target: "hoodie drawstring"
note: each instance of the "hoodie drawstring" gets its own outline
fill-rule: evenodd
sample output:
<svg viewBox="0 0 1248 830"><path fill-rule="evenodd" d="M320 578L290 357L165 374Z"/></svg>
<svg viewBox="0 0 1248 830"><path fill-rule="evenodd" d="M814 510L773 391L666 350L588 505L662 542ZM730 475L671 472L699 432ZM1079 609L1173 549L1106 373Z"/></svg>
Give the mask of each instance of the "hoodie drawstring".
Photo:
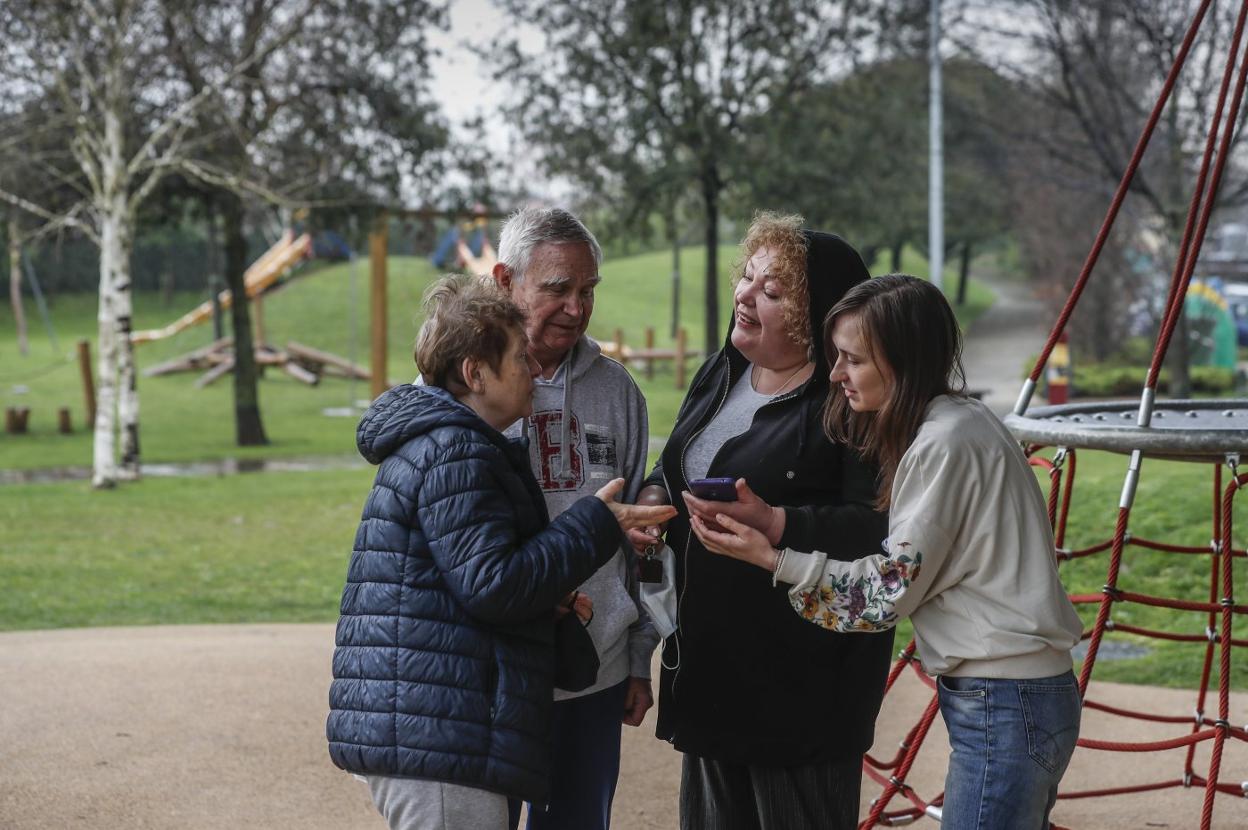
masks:
<svg viewBox="0 0 1248 830"><path fill-rule="evenodd" d="M573 466L570 462L571 442L571 427L570 406L573 371L575 363L577 344L574 343L564 364L564 378L561 415L560 467L556 475L557 479L564 480L572 475Z"/></svg>

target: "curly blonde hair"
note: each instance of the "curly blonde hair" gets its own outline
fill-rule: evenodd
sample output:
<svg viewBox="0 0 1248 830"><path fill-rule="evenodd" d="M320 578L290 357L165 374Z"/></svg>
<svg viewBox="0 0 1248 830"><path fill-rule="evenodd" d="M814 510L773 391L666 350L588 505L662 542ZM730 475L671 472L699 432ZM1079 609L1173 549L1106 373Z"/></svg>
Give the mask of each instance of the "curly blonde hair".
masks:
<svg viewBox="0 0 1248 830"><path fill-rule="evenodd" d="M745 265L758 250L768 247L775 255L776 259L769 273L770 277L782 286L784 292L783 317L786 329L795 342L810 351L812 344L807 276L807 238L800 232L805 220L799 215L764 211L756 214L740 247L740 257L734 265L734 286L744 274Z"/></svg>

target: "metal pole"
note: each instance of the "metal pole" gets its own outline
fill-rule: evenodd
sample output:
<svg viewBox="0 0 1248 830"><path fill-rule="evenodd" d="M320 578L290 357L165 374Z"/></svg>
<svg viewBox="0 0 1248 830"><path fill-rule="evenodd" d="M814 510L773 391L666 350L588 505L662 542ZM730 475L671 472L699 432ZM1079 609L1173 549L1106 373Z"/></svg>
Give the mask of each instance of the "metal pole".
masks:
<svg viewBox="0 0 1248 830"><path fill-rule="evenodd" d="M931 0L929 48L929 66L930 70L929 93L929 243L930 282L943 289L944 243L943 206L943 157L941 69L940 44L941 37L940 0Z"/></svg>

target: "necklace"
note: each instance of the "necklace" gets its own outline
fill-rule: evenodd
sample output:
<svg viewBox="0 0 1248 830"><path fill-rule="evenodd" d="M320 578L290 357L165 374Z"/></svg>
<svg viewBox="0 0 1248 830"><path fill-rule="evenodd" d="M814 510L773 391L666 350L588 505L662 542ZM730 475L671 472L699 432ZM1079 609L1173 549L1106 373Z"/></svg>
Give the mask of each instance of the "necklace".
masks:
<svg viewBox="0 0 1248 830"><path fill-rule="evenodd" d="M756 381L755 372L760 368L756 365L753 365L751 373L751 387L757 394L770 394L771 399L778 397L788 386L796 376L808 366L810 365L810 360L799 365L788 377L781 386L771 393L764 393L758 392Z"/></svg>

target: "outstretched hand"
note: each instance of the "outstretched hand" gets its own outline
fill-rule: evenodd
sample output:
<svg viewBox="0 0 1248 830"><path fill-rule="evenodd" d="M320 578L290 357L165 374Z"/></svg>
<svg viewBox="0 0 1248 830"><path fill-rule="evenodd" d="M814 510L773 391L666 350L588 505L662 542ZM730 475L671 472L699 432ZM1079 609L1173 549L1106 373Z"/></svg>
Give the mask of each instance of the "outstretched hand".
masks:
<svg viewBox="0 0 1248 830"><path fill-rule="evenodd" d="M776 551L766 537L759 531L742 523L723 513L719 513L711 518L721 529L712 528L707 521L694 514L691 518L691 525L697 538L706 549L714 553L727 556L759 566L770 571L774 569L777 557Z"/></svg>
<svg viewBox="0 0 1248 830"><path fill-rule="evenodd" d="M782 508L772 507L751 490L744 478L738 478L735 483L737 500L730 502L701 499L686 491L681 494L692 516L700 518L713 530L717 529L717 515L726 515L743 524L760 532L772 546L778 544L785 528L786 515Z"/></svg>
<svg viewBox="0 0 1248 830"><path fill-rule="evenodd" d="M648 548L657 547L661 542L666 529L665 524L629 529L626 534L630 543L638 553L644 553ZM670 504L670 497L665 487L651 483L641 488L636 501L640 505L665 505Z"/></svg>
<svg viewBox="0 0 1248 830"><path fill-rule="evenodd" d="M621 504L616 500L624 486L624 478L618 478L609 482L595 494L612 512L622 530L627 531L634 528L655 526L667 521L676 515L676 509L669 505L637 505Z"/></svg>

